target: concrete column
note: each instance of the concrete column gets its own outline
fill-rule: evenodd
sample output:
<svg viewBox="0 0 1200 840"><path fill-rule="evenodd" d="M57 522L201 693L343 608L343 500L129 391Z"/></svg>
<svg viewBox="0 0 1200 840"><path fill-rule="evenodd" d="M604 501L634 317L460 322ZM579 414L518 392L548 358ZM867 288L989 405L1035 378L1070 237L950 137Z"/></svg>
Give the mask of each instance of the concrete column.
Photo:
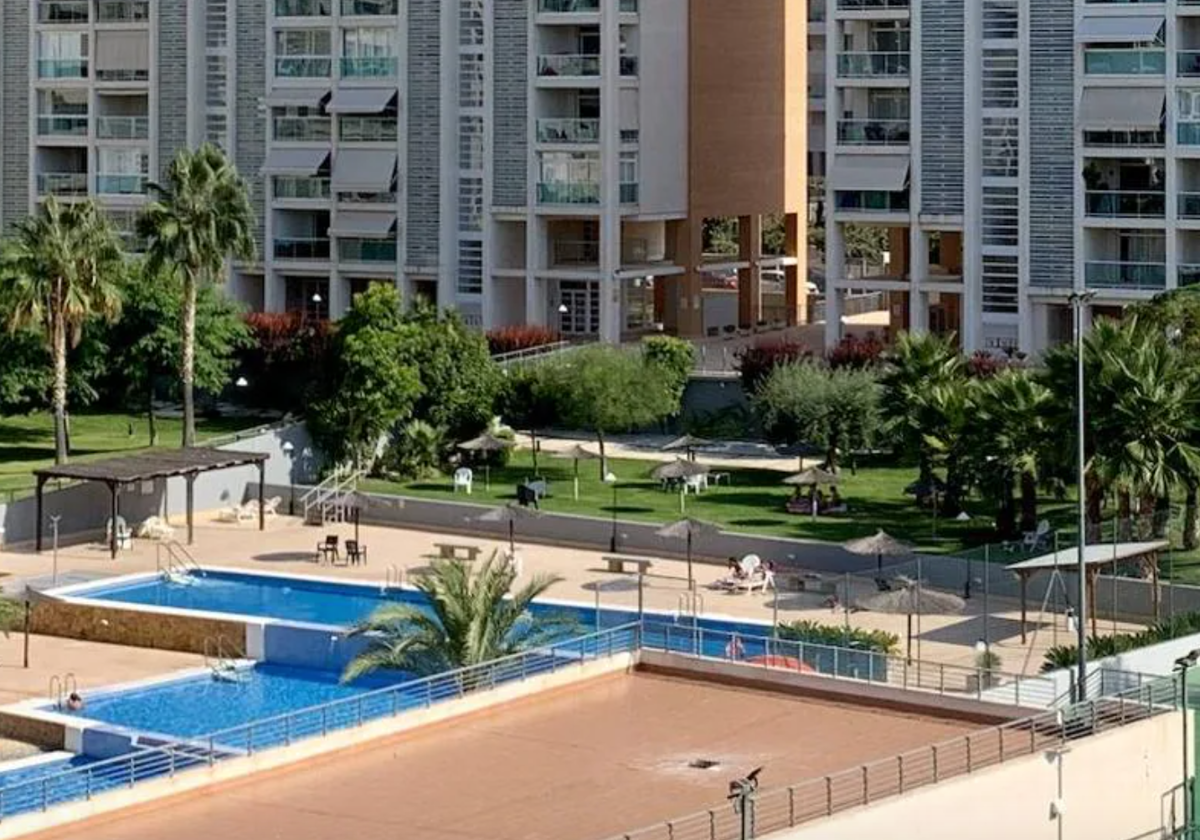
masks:
<svg viewBox="0 0 1200 840"><path fill-rule="evenodd" d="M702 286L699 269L701 262L702 220L690 218L674 226L676 261L687 269L683 275L672 279L678 286L678 300L674 315L677 335L687 338L698 338L703 336Z"/></svg>
<svg viewBox="0 0 1200 840"><path fill-rule="evenodd" d="M335 272L330 275L328 283L328 309L331 319L338 320L344 315L351 305L349 285L349 280Z"/></svg>
<svg viewBox="0 0 1200 840"><path fill-rule="evenodd" d="M600 275L600 339L605 342L620 343L622 328L620 281L621 225L619 183L620 122L619 113L620 41L618 3L601 2L600 38L601 66L600 104L601 117L600 128L601 138Z"/></svg>
<svg viewBox="0 0 1200 840"><path fill-rule="evenodd" d="M842 337L842 292L841 285L846 278L844 242L841 224L834 222L828 214L826 220L826 272L825 341L826 350L836 346Z"/></svg>
<svg viewBox="0 0 1200 840"><path fill-rule="evenodd" d="M738 270L738 323L741 328L752 328L762 317L762 298L760 264L762 253L762 215L739 216L739 261L749 262L749 266Z"/></svg>
<svg viewBox="0 0 1200 840"><path fill-rule="evenodd" d="M802 240L801 216L795 212L785 216L785 254L796 259L795 265L785 266L785 290L786 320L788 327L808 323L808 302L807 243Z"/></svg>
<svg viewBox="0 0 1200 840"><path fill-rule="evenodd" d="M268 269L264 274L263 304L265 312L278 313L285 311L286 297L286 281L282 274Z"/></svg>
<svg viewBox="0 0 1200 840"><path fill-rule="evenodd" d="M545 223L536 214L530 213L527 218L525 239L526 245L525 263L526 271L524 280L525 290L525 322L532 325L548 324L556 329L559 327L557 319L549 318L549 309L546 292L546 283L537 279L536 272L545 267L546 234ZM531 181L536 181L536 175L531 174Z"/></svg>
<svg viewBox="0 0 1200 840"><path fill-rule="evenodd" d="M929 275L928 252L928 234L918 228L914 227L910 229L907 244L907 255L902 256L893 250L892 255L893 267L898 268L900 272L908 271L912 293L909 300L910 309L909 322L911 331L928 331L928 301L923 286ZM897 258L903 260L897 267Z"/></svg>

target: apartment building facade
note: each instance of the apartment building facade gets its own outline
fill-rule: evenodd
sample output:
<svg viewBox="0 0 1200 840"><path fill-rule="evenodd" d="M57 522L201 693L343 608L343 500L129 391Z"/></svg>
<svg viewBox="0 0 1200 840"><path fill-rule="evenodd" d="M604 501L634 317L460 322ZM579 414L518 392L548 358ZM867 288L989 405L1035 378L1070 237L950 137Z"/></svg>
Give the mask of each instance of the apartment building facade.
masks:
<svg viewBox="0 0 1200 840"><path fill-rule="evenodd" d="M1037 351L1070 337L1072 291L1093 291L1088 316L1118 313L1131 302L1198 281L1200 265L1200 3L1190 0L1128 3L1079 0L829 0L825 37L828 254L827 342L836 341L842 328L837 316L846 294L861 291L888 292L891 330L911 328L957 333L965 349ZM886 228L890 259L878 277L851 277L845 254L846 231L851 224Z"/></svg>
<svg viewBox="0 0 1200 840"><path fill-rule="evenodd" d="M739 319L746 326L762 320L761 270L784 272L788 321L804 318L805 97L804 0L749 0L736 11L714 0L120 0L12 0L0 9L1 128L6 141L0 162L0 223L33 211L42 198L95 196L129 236L146 187L180 148L211 140L229 151L248 181L259 220L259 260L231 268L230 289L253 308L338 318L357 291L376 281L395 284L408 299L424 298L458 310L468 322L483 327L530 323L610 340L659 326L691 336L703 332L700 292L706 261L700 239L704 218L736 216L743 221L743 248L729 263L740 274ZM762 253L761 218L784 213L789 240L783 253Z"/></svg>

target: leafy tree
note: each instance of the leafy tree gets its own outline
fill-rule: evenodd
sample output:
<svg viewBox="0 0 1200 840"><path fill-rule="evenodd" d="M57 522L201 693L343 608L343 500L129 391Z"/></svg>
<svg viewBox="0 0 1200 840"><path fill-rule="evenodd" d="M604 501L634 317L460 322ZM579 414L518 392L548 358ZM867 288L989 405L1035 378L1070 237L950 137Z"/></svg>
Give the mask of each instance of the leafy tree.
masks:
<svg viewBox="0 0 1200 840"><path fill-rule="evenodd" d="M165 378L177 388L181 380L183 284L177 272L164 267L155 270L143 261L129 272L125 292L125 307L121 318L109 332L108 338L115 361L117 380L111 384L132 405L143 407L147 413L151 447L159 444L153 403L157 384ZM196 333L194 386L203 392L218 393L227 385L236 360L236 352L250 343L250 330L243 319L240 306L225 296L220 287L205 285L198 289L196 299Z"/></svg>
<svg viewBox="0 0 1200 840"><path fill-rule="evenodd" d="M252 386L238 396L252 404L281 411L302 413L322 383L328 380L331 365L332 343L336 326L323 319L307 319L299 312L285 313L249 313L245 319L251 333L251 344L240 352L236 367L246 375Z"/></svg>
<svg viewBox="0 0 1200 840"><path fill-rule="evenodd" d="M643 339L641 347L647 364L658 366L668 378L674 400L681 401L694 366L695 351L691 342L670 336L654 336Z"/></svg>
<svg viewBox="0 0 1200 840"><path fill-rule="evenodd" d="M0 367L0 415L23 413L44 405L46 396L50 391L52 383L52 368L42 339L32 329L21 329L14 331L0 332L0 359L4 360ZM0 313L0 321L7 323L9 318Z"/></svg>
<svg viewBox="0 0 1200 840"><path fill-rule="evenodd" d="M184 412L182 446L193 446L195 441L195 414L193 392L196 380L197 290L206 283L219 282L225 261L230 258L251 259L256 248L252 232L255 222L246 184L223 152L214 145L206 143L196 150L181 149L167 170L165 182L148 184L148 190L153 199L146 207L138 223L138 233L147 240L150 269L155 273L165 270L177 271L182 278L181 385Z"/></svg>
<svg viewBox="0 0 1200 840"><path fill-rule="evenodd" d="M878 383L871 372L849 369L831 370L816 362L799 362L775 368L756 392L753 401L768 437L775 441L789 444L805 442L825 449L825 468L837 470L839 451L869 446L880 423Z"/></svg>
<svg viewBox="0 0 1200 840"><path fill-rule="evenodd" d="M887 229L883 227L849 224L843 226L843 246L847 261L864 262L870 266L882 266L883 254L889 247ZM824 256L826 252L826 228L822 226L811 226L809 230L809 245Z"/></svg>
<svg viewBox="0 0 1200 840"><path fill-rule="evenodd" d="M351 635L368 635L371 644L348 665L342 677L343 683L381 669L399 670L424 676L484 663L548 643L574 626L570 619L533 617L529 612L531 603L562 578L536 574L524 587L508 596L517 575L512 564L495 553L473 574L470 565L460 560L435 560L428 571L414 578L415 587L428 598L429 608L406 604L384 605L351 631Z"/></svg>
<svg viewBox="0 0 1200 840"><path fill-rule="evenodd" d="M376 284L356 298L333 340L331 373L324 385L324 396L312 403L308 415L309 426L322 449L335 462L351 459L360 466L369 465L374 459L376 447L384 434L409 417L421 393L421 379L407 356L411 332L402 321L400 296L392 286Z"/></svg>
<svg viewBox="0 0 1200 840"><path fill-rule="evenodd" d="M509 369L505 378L504 388L499 398L500 415L517 429L524 429L530 434L532 446L533 475L540 475L539 462L538 432L556 423L558 409L556 396L547 385L547 378L541 375L541 369L536 366L517 366Z"/></svg>
<svg viewBox="0 0 1200 840"><path fill-rule="evenodd" d="M52 359L52 402L54 414L56 463L63 463L68 457L67 423L68 349L79 340L85 322L92 317L112 318L121 309L117 279L124 269L120 242L112 227L92 201L63 205L52 197L45 202L41 212L16 223L14 237L5 244L0 260L0 289L11 332L32 328L42 333Z"/></svg>

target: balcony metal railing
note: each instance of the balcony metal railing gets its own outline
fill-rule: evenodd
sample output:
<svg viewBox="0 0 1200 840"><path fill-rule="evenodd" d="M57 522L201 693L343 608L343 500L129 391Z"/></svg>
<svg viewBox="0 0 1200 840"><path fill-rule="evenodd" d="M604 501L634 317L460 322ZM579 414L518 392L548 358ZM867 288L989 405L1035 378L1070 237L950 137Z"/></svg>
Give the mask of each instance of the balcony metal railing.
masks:
<svg viewBox="0 0 1200 840"><path fill-rule="evenodd" d="M56 195L63 196L86 195L88 190L88 178L87 173L75 172L59 173L38 173L36 180L39 195Z"/></svg>
<svg viewBox="0 0 1200 840"><path fill-rule="evenodd" d="M1200 192L1190 192L1182 191L1177 194L1177 214L1179 219L1200 219Z"/></svg>
<svg viewBox="0 0 1200 840"><path fill-rule="evenodd" d="M98 116L97 121L97 137L101 139L145 139L149 137L149 116Z"/></svg>
<svg viewBox="0 0 1200 840"><path fill-rule="evenodd" d="M1101 148L1157 148L1165 145L1165 131L1161 129L1156 131L1148 130L1124 130L1114 129L1098 131L1085 130L1083 134L1084 145L1088 147Z"/></svg>
<svg viewBox="0 0 1200 840"><path fill-rule="evenodd" d="M273 194L276 199L328 199L331 195L331 179L327 177L295 176L274 176L272 180Z"/></svg>
<svg viewBox="0 0 1200 840"><path fill-rule="evenodd" d="M910 124L908 119L877 120L871 119L850 119L838 121L838 143L846 145L878 146L897 145L907 145L910 140Z"/></svg>
<svg viewBox="0 0 1200 840"><path fill-rule="evenodd" d="M332 135L331 124L331 119L327 117L277 117L273 118L273 135L275 140L294 141L309 141L318 142L329 141Z"/></svg>
<svg viewBox="0 0 1200 840"><path fill-rule="evenodd" d="M900 77L909 75L910 65L910 52L882 52L860 51L842 53L838 55L838 77L845 78Z"/></svg>
<svg viewBox="0 0 1200 840"><path fill-rule="evenodd" d="M1085 281L1087 286L1093 288L1128 289L1146 289L1151 290L1166 289L1166 266L1162 263L1107 261L1086 261L1085 266Z"/></svg>
<svg viewBox="0 0 1200 840"><path fill-rule="evenodd" d="M1160 191L1088 191L1085 196L1085 212L1087 216L1109 218L1163 218L1165 214L1165 194Z"/></svg>
<svg viewBox="0 0 1200 840"><path fill-rule="evenodd" d="M95 75L96 81L107 82L140 82L149 80L149 68L97 68Z"/></svg>
<svg viewBox="0 0 1200 840"><path fill-rule="evenodd" d="M619 71L621 76L626 77L634 77L638 76L639 70L639 60L637 55L621 55L619 58Z"/></svg>
<svg viewBox="0 0 1200 840"><path fill-rule="evenodd" d="M870 11L896 9L908 9L910 5L909 0L838 0L837 6L839 10L848 11Z"/></svg>
<svg viewBox="0 0 1200 840"><path fill-rule="evenodd" d="M1179 120L1177 124L1177 142L1179 145L1192 146L1200 146L1200 120L1193 121Z"/></svg>
<svg viewBox="0 0 1200 840"><path fill-rule="evenodd" d="M1200 264L1190 263L1182 263L1177 266L1177 287L1188 287L1200 284Z"/></svg>
<svg viewBox="0 0 1200 840"><path fill-rule="evenodd" d="M86 136L88 131L88 124L89 118L87 114L68 115L40 115L37 119L37 128L39 136Z"/></svg>
<svg viewBox="0 0 1200 840"><path fill-rule="evenodd" d="M383 78L394 77L397 73L398 60L396 56L371 56L367 57L343 57L340 61L341 76L347 78Z"/></svg>
<svg viewBox="0 0 1200 840"><path fill-rule="evenodd" d="M1196 77L1200 76L1200 51L1192 50L1181 50L1177 52L1177 75L1183 77Z"/></svg>
<svg viewBox="0 0 1200 840"><path fill-rule="evenodd" d="M328 260L330 255L330 239L326 238L300 237L275 237L273 244L273 251L276 259L287 260Z"/></svg>
<svg viewBox="0 0 1200 840"><path fill-rule="evenodd" d="M395 204L398 194L393 190L387 191L365 192L337 192L336 197L338 202L345 204Z"/></svg>
<svg viewBox="0 0 1200 840"><path fill-rule="evenodd" d="M398 122L396 117L366 117L342 116L339 120L339 139L348 142L388 142L398 140Z"/></svg>
<svg viewBox="0 0 1200 840"><path fill-rule="evenodd" d="M543 77L592 77L600 75L600 55L570 54L557 54L555 55L540 55L538 61L538 76Z"/></svg>
<svg viewBox="0 0 1200 840"><path fill-rule="evenodd" d="M907 212L909 208L909 195L907 191L899 192L875 191L835 191L835 205L837 210L865 212Z"/></svg>
<svg viewBox="0 0 1200 840"><path fill-rule="evenodd" d="M619 185L619 201L623 204L632 204L639 202L639 184L634 182L624 182Z"/></svg>
<svg viewBox="0 0 1200 840"><path fill-rule="evenodd" d="M86 78L88 74L88 58L75 58L73 59L38 59L37 64L38 77L43 79Z"/></svg>
<svg viewBox="0 0 1200 840"><path fill-rule="evenodd" d="M97 174L96 179L96 190L97 194L114 195L136 195L145 193L148 180L148 176L143 174Z"/></svg>
<svg viewBox="0 0 1200 840"><path fill-rule="evenodd" d="M285 57L277 57L275 61L275 76L282 78L328 78L332 71L332 59L328 56L287 56Z"/></svg>
<svg viewBox="0 0 1200 840"><path fill-rule="evenodd" d="M623 128L619 130L620 142L622 143L631 144L638 143L640 138L640 129L636 128Z"/></svg>
<svg viewBox="0 0 1200 840"><path fill-rule="evenodd" d="M1166 66L1165 52L1162 48L1146 49L1107 49L1094 48L1085 50L1084 57L1085 74L1092 75L1164 75Z"/></svg>
<svg viewBox="0 0 1200 840"><path fill-rule="evenodd" d="M600 12L600 0L539 0L538 11L544 13L569 14L573 13L596 14ZM638 13L638 0L620 0L619 11L623 13Z"/></svg>
<svg viewBox="0 0 1200 840"><path fill-rule="evenodd" d="M344 238L338 240L338 248L339 258L344 261L370 263L395 262L397 257L397 242L393 239L362 239Z"/></svg>
<svg viewBox="0 0 1200 840"><path fill-rule="evenodd" d="M588 144L600 142L600 121L596 119L550 118L542 118L537 120L537 138L539 142L548 143L579 144Z"/></svg>
<svg viewBox="0 0 1200 840"><path fill-rule="evenodd" d="M38 21L42 23L69 24L87 23L89 19L90 0L42 0L38 4Z"/></svg>
<svg viewBox="0 0 1200 840"><path fill-rule="evenodd" d="M538 202L549 204L598 204L600 200L600 184L596 182L540 182L538 186Z"/></svg>
<svg viewBox="0 0 1200 840"><path fill-rule="evenodd" d="M577 240L561 239L552 241L552 266L597 266L600 261L600 244L593 240ZM643 238L622 239L621 246L621 264L643 264L649 261L649 242Z"/></svg>
<svg viewBox="0 0 1200 840"><path fill-rule="evenodd" d="M101 23L124 23L149 20L149 0L97 0L97 21Z"/></svg>
<svg viewBox="0 0 1200 840"><path fill-rule="evenodd" d="M393 16L398 14L399 5L398 0L341 0L341 15L346 16Z"/></svg>
<svg viewBox="0 0 1200 840"><path fill-rule="evenodd" d="M275 0L275 16L280 17L327 17L332 15L333 4L334 0Z"/></svg>

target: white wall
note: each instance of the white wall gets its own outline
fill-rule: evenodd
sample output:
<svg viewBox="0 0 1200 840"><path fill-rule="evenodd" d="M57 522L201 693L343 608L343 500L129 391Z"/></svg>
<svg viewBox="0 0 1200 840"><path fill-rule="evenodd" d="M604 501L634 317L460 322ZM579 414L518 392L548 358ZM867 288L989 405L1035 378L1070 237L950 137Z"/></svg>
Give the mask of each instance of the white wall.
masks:
<svg viewBox="0 0 1200 840"><path fill-rule="evenodd" d="M688 0L656 0L639 6L639 124L639 207L642 214L686 214L688 200L687 140L688 122Z"/></svg>

